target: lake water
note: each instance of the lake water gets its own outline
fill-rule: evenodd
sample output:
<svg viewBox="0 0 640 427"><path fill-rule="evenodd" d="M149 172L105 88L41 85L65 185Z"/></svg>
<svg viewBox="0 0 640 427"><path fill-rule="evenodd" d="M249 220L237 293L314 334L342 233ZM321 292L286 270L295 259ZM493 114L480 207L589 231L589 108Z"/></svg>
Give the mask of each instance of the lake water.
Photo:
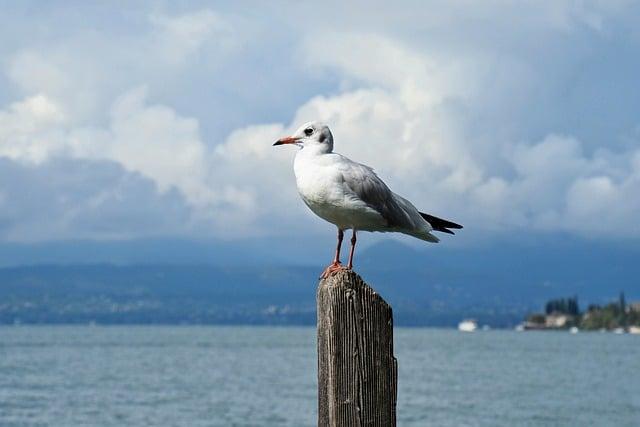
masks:
<svg viewBox="0 0 640 427"><path fill-rule="evenodd" d="M315 328L235 327L20 327L0 327L0 426L314 426L316 421L316 365ZM485 331L466 335L455 330L395 328L395 350L399 366L398 426L640 426L640 336L591 333Z"/></svg>

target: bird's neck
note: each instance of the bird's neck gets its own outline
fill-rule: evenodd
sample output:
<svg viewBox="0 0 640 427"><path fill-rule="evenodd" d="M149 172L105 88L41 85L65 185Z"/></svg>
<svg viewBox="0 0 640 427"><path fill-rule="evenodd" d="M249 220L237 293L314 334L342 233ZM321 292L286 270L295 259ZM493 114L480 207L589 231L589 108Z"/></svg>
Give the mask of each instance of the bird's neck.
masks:
<svg viewBox="0 0 640 427"><path fill-rule="evenodd" d="M326 156L332 151L320 147L308 146L299 150L295 156L294 165L294 171L298 184L299 188L304 178L311 176L317 171L317 168L322 166L325 162Z"/></svg>
<svg viewBox="0 0 640 427"><path fill-rule="evenodd" d="M331 153L331 148L325 144L318 144L316 145L312 145L304 147L298 151L297 156L312 157Z"/></svg>

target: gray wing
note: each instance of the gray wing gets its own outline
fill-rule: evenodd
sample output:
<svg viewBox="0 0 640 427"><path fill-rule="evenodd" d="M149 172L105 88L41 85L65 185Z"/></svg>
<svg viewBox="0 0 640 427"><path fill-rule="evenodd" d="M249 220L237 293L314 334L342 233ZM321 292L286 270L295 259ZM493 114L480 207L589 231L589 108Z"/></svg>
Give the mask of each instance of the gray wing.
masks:
<svg viewBox="0 0 640 427"><path fill-rule="evenodd" d="M409 215L400 205L397 197L375 173L372 168L352 161L348 161L342 170L344 182L357 198L361 200L371 208L380 213L387 222L388 228L397 228L410 229L415 226Z"/></svg>

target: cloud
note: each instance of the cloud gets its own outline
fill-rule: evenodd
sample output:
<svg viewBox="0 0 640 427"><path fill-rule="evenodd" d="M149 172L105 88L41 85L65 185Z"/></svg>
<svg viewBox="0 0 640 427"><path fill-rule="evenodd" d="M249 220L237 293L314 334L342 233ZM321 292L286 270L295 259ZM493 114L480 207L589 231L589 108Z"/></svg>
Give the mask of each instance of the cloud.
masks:
<svg viewBox="0 0 640 427"><path fill-rule="evenodd" d="M65 114L58 105L46 96L39 94L27 98L19 102L12 103L5 111L0 110L0 156L16 159L25 159L38 164L43 161L53 153L62 150L67 143L63 129L65 122Z"/></svg>
<svg viewBox="0 0 640 427"><path fill-rule="evenodd" d="M638 165L632 160L640 154L640 150L633 150L623 153L614 153L605 149L588 156L581 142L573 138L556 135L549 135L537 144L517 146L509 156L516 174L509 180L504 177L492 177L474 190L474 200L482 206L491 214L487 219L489 223L499 223L501 219L504 227L515 226L547 231L566 231L591 237L616 236L640 236L640 228L635 218L640 207L638 201Z"/></svg>
<svg viewBox="0 0 640 427"><path fill-rule="evenodd" d="M0 154L13 159L36 163L41 163L53 157L68 156L74 158L105 159L115 161L125 168L154 180L162 192L176 187L194 204L207 204L212 196L207 184L207 166L206 149L200 138L197 120L179 117L170 107L158 105L146 105L145 100L145 88L136 88L119 96L111 107L109 128L71 127L66 126L64 113L53 101L43 95L37 95L11 105L6 112L0 111L1 146Z"/></svg>
<svg viewBox="0 0 640 427"><path fill-rule="evenodd" d="M66 239L112 239L164 235L183 235L191 231L190 209L178 191L160 193L153 182L137 174L128 172L116 163L103 160L89 160L55 159L38 165L19 163L0 156L0 238L5 241L32 241Z"/></svg>
<svg viewBox="0 0 640 427"><path fill-rule="evenodd" d="M430 3L369 9L349 7L341 14L304 5L291 6L280 17L258 2L251 16L232 6L221 10L154 10L146 6L133 9L131 21L105 22L104 34L84 29L78 22L68 24L72 31L53 30L38 41L30 34L7 55L5 83L11 96L0 110L0 157L7 179L25 176L23 187L49 193L51 224L18 219L35 206L4 188L0 201L13 200L21 214L9 215L3 223L5 238L45 239L74 234L97 236L131 236L168 233L230 237L285 234L310 227L326 231L326 225L311 216L296 194L292 169L293 147L271 147L271 142L309 119L330 123L338 151L375 168L394 190L414 201L420 208L461 222L471 229L510 234L515 230L562 231L597 237L638 237L640 156L637 114L640 102L633 94L640 61L631 54L639 45L632 4L559 2L542 5L538 2ZM91 22L101 15L88 5L83 11ZM143 213L157 228L138 226ZM306 20L311 10L319 32ZM105 179L97 183L92 180L92 169ZM69 186L71 175L81 182Z"/></svg>
<svg viewBox="0 0 640 427"><path fill-rule="evenodd" d="M170 63L176 65L183 64L190 56L195 54L208 42L214 43L219 52L229 52L240 47L240 36L227 21L217 13L209 9L195 11L176 16L169 16L165 14L151 14L150 20L154 28L152 43L160 51L163 58Z"/></svg>
<svg viewBox="0 0 640 427"><path fill-rule="evenodd" d="M162 192L174 187L179 188L191 202L198 205L206 205L212 198L211 190L207 186L207 166L206 149L200 138L197 120L181 117L169 107L158 105L145 105L145 89L139 88L125 93L116 100L111 111L111 136L102 153L111 159L120 163L127 169L138 172L154 180Z"/></svg>
<svg viewBox="0 0 640 427"><path fill-rule="evenodd" d="M636 218L640 212L638 176L637 160L640 150L619 153L603 150L588 156L581 142L573 137L551 134L535 144L518 143L501 152L496 146L494 154L499 160L486 164L473 156L473 151L446 129L430 128L406 120L412 113L400 110L404 104L384 91L360 91L334 97L313 99L299 109L292 123L298 124L314 117L330 122L336 138L336 149L368 164L375 165L380 175L399 193L406 194L421 208L438 213L445 212L465 223L484 230L505 231L514 229L570 232L591 236L640 236ZM271 129L281 129L277 124L262 130L253 126L237 133L233 140L219 147L218 152L232 151L234 155L225 157L231 165L242 163L238 174L229 173L230 180L237 182L243 181L250 196L263 195L261 204L264 215L268 214L270 206L295 203L290 192L279 193L276 200L267 197L284 177L273 170L290 169L290 165L269 158L265 141L276 134ZM253 143L240 143L239 135L253 135ZM502 171L491 168L491 163L502 163ZM265 163L274 168L264 169Z"/></svg>

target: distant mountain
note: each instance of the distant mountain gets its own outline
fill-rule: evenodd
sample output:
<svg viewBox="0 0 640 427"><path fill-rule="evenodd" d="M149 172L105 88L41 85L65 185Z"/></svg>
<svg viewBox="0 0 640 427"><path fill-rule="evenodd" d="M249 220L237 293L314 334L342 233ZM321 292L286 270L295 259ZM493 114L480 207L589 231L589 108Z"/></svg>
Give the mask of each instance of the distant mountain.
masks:
<svg viewBox="0 0 640 427"><path fill-rule="evenodd" d="M47 258L50 265L25 265L0 268L0 323L71 323L82 322L115 323L249 323L314 324L315 289L321 266L288 265L300 248L274 251L268 243L246 247L239 243L162 241L104 243L85 242L48 244L35 249L22 246L23 254L10 252L6 243L0 250L6 265L30 255L32 260ZM607 302L624 290L628 300L640 300L640 248L634 242L606 244L567 239L549 239L517 244L506 242L483 247L459 248L444 244L415 248L389 239L359 252L356 269L393 307L397 325L454 325L463 317L473 317L492 326L508 326L519 322L527 312L541 309L544 302L551 298L577 295L582 305Z"/></svg>
<svg viewBox="0 0 640 427"><path fill-rule="evenodd" d="M242 263L257 265L274 264L282 261L277 252L272 251L261 241L251 241L249 251L245 242L230 242L211 240L192 240L175 238L101 241L82 240L33 243L0 243L0 267L48 264L97 264L101 263L121 265L161 263L180 264L192 264L203 263L219 265L238 265Z"/></svg>
<svg viewBox="0 0 640 427"><path fill-rule="evenodd" d="M359 259L359 268L363 271L382 272L386 271L421 272L434 281L441 281L464 288L471 293L480 292L478 296L499 293L510 299L514 298L529 301L533 298L577 294L587 299L600 301L615 297L622 289L640 299L640 244L636 242L599 244L581 240L559 239L557 240L522 243L505 242L482 247L460 248L432 245L419 250L394 242L384 242L368 249Z"/></svg>
<svg viewBox="0 0 640 427"><path fill-rule="evenodd" d="M314 319L314 273L302 268L250 268L232 267L226 268L207 265L134 265L124 266L102 265L83 265L79 266L37 266L0 268L0 323L84 323L88 322L109 323L311 323Z"/></svg>
<svg viewBox="0 0 640 427"><path fill-rule="evenodd" d="M145 264L206 264L220 266L237 266L308 265L317 259L330 253L333 246L335 237L330 233L320 239L310 241L306 240L281 238L260 238L233 240L166 238L100 241L88 240L79 240L26 243L0 242L0 267L51 264L61 265L106 264L124 265Z"/></svg>
<svg viewBox="0 0 640 427"><path fill-rule="evenodd" d="M431 307L430 312L435 313L437 303L442 311L474 317L486 322L502 324L514 321L524 312L540 309L549 298L577 295L584 306L589 303L602 303L615 299L622 290L632 299L640 301L640 246L632 242L613 244L590 244L584 241L568 239L517 244L508 242L485 247L459 248L431 245L422 249L415 249L397 242L384 242L367 249L359 258L358 271L366 278L373 280L377 289L397 306ZM495 313L499 319L490 317L489 313ZM444 313L438 318L444 320Z"/></svg>

